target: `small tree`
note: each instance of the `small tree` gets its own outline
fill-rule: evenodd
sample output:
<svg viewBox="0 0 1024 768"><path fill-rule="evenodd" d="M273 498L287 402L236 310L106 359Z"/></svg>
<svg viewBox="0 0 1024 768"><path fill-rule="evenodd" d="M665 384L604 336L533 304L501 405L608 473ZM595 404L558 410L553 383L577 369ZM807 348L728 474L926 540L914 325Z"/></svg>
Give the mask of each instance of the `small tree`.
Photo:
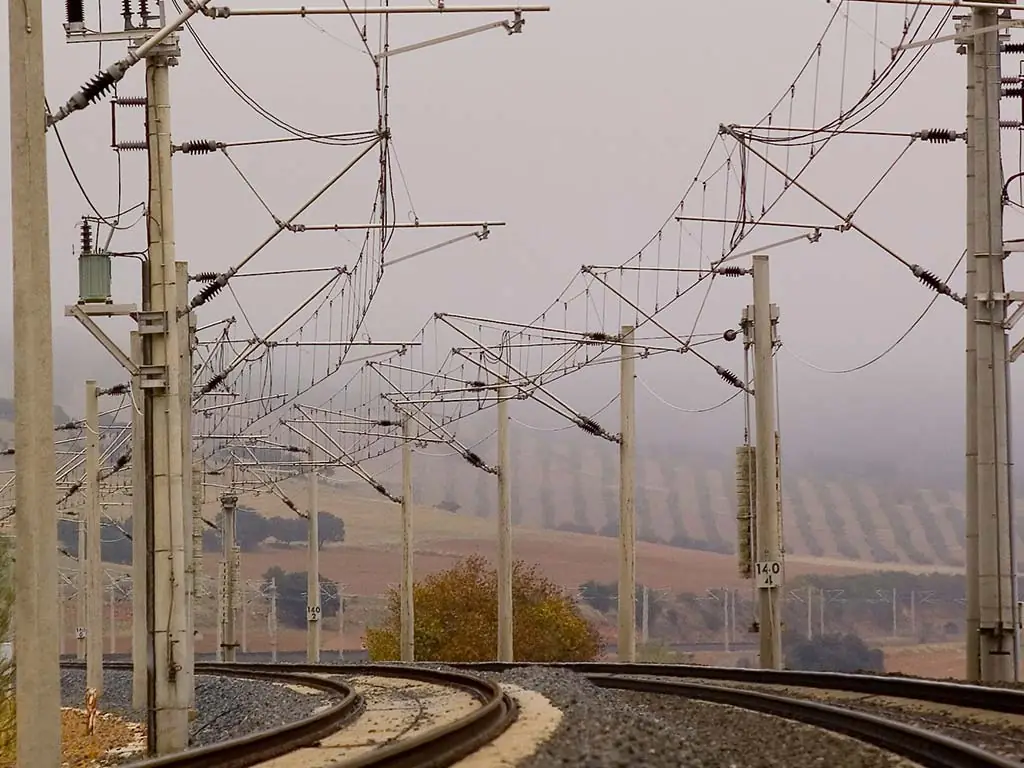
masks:
<svg viewBox="0 0 1024 768"><path fill-rule="evenodd" d="M484 558L472 555L447 570L432 575L414 585L415 615L414 635L417 661L482 661L494 659L497 647L497 573ZM541 662L594 660L601 652L602 645L598 631L582 615L570 596L532 566L517 560L513 565L514 652L516 660ZM386 617L382 626L367 629L366 644L371 660L380 661L399 659L400 613L400 593L393 586L389 591Z"/></svg>
<svg viewBox="0 0 1024 768"><path fill-rule="evenodd" d="M306 612L308 603L307 588L307 571L286 572L278 566L273 566L263 574L264 581L276 580L278 620L285 626L295 628L304 628L307 624ZM321 575L319 581L321 588L321 614L325 619L336 616L340 607L337 584Z"/></svg>

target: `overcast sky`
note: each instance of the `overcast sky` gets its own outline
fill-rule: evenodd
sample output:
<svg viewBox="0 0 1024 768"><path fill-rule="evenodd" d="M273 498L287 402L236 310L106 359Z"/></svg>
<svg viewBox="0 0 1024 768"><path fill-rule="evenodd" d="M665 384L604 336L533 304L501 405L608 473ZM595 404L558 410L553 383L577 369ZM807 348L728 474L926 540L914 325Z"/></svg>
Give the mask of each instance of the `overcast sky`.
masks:
<svg viewBox="0 0 1024 768"><path fill-rule="evenodd" d="M823 0L622 3L605 0L552 0L552 13L529 15L521 36L494 30L392 59L389 95L399 218L414 210L421 221L506 221L486 242L465 241L387 270L367 327L376 339L409 339L436 310L529 322L558 295L582 264L620 264L654 237L696 174L720 123L755 123L785 94L837 8ZM788 460L939 468L959 486L963 435L964 309L941 296L912 334L879 362L849 375L824 375L797 360L832 369L852 368L882 353L920 315L932 296L898 261L855 232L825 231L821 239L772 249L772 293L781 310L780 409ZM263 106L300 128L323 133L375 129L374 71L349 18L199 18L194 27L229 74ZM964 247L964 144L918 144L911 147L853 219L902 257L946 277ZM176 254L195 271L227 268L274 230L270 217L223 156L175 156ZM870 4L850 2L822 43L822 53L773 117L773 124L823 125L864 91L902 34L903 6L876 11ZM670 442L681 449L723 451L742 440L742 400L706 415L671 409L701 409L725 399L732 391L703 362L678 357L638 363L640 443ZM77 295L76 222L88 209L52 136L49 160L58 399L74 413L85 374L116 377L100 348L62 311ZM283 136L230 91L185 33L181 64L172 71L174 139L243 140ZM942 42L862 128L901 132L964 127L964 59ZM354 155L354 149L290 144L230 152L276 215L287 216ZM906 138L841 136L827 146L802 179L843 216L851 211L907 145ZM116 209L118 172L110 146L111 110L105 100L59 124L68 152L87 191L105 214ZM64 42L62 3L47 2L47 95L54 108L125 49ZM360 233L285 234L254 261L253 270L352 264ZM699 312L700 333L733 328L750 296L749 281L722 282L707 297L699 289L663 315L672 334L688 335ZM237 280L236 292L257 330L264 332L316 286L321 276ZM307 224L366 222L378 172L374 152L308 214ZM391 23L392 48L506 17L397 17ZM665 265L698 267L698 224L669 224L660 240ZM615 392L612 371L568 381L559 391L584 410L598 408ZM839 219L793 188L768 219L833 226ZM735 154L730 187L720 173L705 192L705 216L733 215L740 171ZM141 201L146 179L144 153L122 154L123 208ZM780 181L750 157L746 192L755 215ZM437 243L460 232L397 233L388 252L391 258ZM137 301L137 262L115 260L115 301ZM145 138L141 109L117 112L119 140ZM9 232L9 157L0 155L0 231ZM741 374L740 345L708 345L707 357ZM605 296L596 302L591 324L617 330L619 305ZM763 246L806 230L758 229L739 250ZM643 284L644 306L675 291L676 277ZM239 311L224 293L200 315L204 323ZM1003 133L1006 175L1018 171L1018 135ZM114 237L118 251L145 247L142 226ZM122 96L144 93L141 65L120 86ZM705 254L720 255L721 225L706 232ZM1021 210L1010 208L1006 220L1008 236L1020 236ZM1008 266L1008 288L1023 288L1020 268ZM689 214L701 215L700 190L686 201ZM0 282L10 289L7 236ZM114 27L120 10L108 4L103 23ZM0 319L8 359L11 319ZM723 161L729 142L717 143L713 164ZM1008 99L1005 116L1019 118L1019 103ZM0 388L10 388L9 367L0 368ZM0 109L6 110L7 77L1 79ZM1015 57L1005 56L1006 75L1018 71ZM98 9L90 4L86 21L95 28ZM543 427L547 416L522 406ZM962 292L962 267L950 283Z"/></svg>

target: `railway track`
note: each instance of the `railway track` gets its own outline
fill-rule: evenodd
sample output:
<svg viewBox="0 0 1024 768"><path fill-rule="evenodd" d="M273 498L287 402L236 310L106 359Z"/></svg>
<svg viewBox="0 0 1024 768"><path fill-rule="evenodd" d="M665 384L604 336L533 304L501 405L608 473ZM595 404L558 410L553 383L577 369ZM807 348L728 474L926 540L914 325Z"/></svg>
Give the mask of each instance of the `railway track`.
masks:
<svg viewBox="0 0 1024 768"><path fill-rule="evenodd" d="M793 720L852 737L930 768L1018 768L1022 764L926 728L919 727L874 714L801 698L731 686L693 682L699 679L751 685L765 685L847 692L933 703L1011 715L1024 715L1024 691L908 678L851 674L675 665L611 663L555 663L546 666L567 669L580 674L598 687L700 700ZM501 672L530 664L485 662L452 665L480 672Z"/></svg>
<svg viewBox="0 0 1024 768"><path fill-rule="evenodd" d="M337 700L324 710L284 726L172 755L129 763L130 768L248 768L259 765L315 767L328 764L336 768L444 768L469 755L498 736L516 719L516 706L497 683L467 672L392 665L322 665L196 662L196 674L247 678L312 689L330 694ZM339 677L390 678L462 691L477 701L478 705L454 720L372 748L361 750L353 757L336 759L334 755L326 760L320 748L360 716L364 702L355 685ZM104 668L114 670L131 669L130 662L108 662ZM82 662L65 662L64 668L82 668Z"/></svg>
<svg viewBox="0 0 1024 768"><path fill-rule="evenodd" d="M397 665L212 663L197 663L197 674L245 676L330 692L337 701L327 709L301 721L266 732L164 758L133 763L134 768L226 766L230 768L265 765L269 768L301 768L328 765L339 768L450 766L499 736L515 718L515 706L497 683L480 675L536 666L559 668L576 673L598 687L664 697L697 700L792 720L857 739L927 768L1011 768L1022 764L930 729L875 713L789 695L791 688L908 700L1024 717L1024 691L908 678L869 675L650 664L591 663L532 664L487 662L449 665L454 669L439 670L416 666ZM480 704L445 724L413 732L427 707L422 700L413 721L383 743L367 743L354 757L338 755L355 742L339 739L364 705L356 680L383 689L382 684L364 681L382 678L451 688L469 695ZM784 690L767 692L742 686L773 686ZM130 664L114 662L109 668L126 669Z"/></svg>

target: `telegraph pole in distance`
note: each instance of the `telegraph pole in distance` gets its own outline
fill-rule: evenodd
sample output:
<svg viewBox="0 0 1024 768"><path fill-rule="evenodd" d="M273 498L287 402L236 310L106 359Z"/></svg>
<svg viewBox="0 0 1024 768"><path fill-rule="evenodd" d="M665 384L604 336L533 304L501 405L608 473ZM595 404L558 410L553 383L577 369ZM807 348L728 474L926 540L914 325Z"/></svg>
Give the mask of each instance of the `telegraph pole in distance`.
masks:
<svg viewBox="0 0 1024 768"><path fill-rule="evenodd" d="M509 425L508 402L511 395L511 388L502 382L497 389L497 414L498 470L497 479L498 501L497 601L498 609L498 661L510 662L514 660L514 629L511 494L511 466L509 446Z"/></svg>
<svg viewBox="0 0 1024 768"><path fill-rule="evenodd" d="M411 662L415 660L414 603L413 534L412 444L412 419L403 414L402 427L403 434L402 457L402 484L403 488L401 510L402 534L402 561L400 626L401 640L400 657L403 662ZM343 598L339 593L339 635L342 622L342 606ZM344 639L339 637L340 644Z"/></svg>
<svg viewBox="0 0 1024 768"><path fill-rule="evenodd" d="M999 112L1002 91L999 10L974 6L970 20L974 47L971 78L975 85L973 119L967 132L974 135L973 234L969 259L974 262L977 393L976 412L972 415L977 421L977 482L979 649L981 680L988 682L1017 680L1015 649L1018 632L1013 585L1015 543L1012 536L1013 501L1010 493L1007 317L1003 262L1005 255L1002 218L1002 178Z"/></svg>
<svg viewBox="0 0 1024 768"><path fill-rule="evenodd" d="M636 616L635 592L636 588L635 555L636 532L635 511L635 368L634 327L626 325L621 327L620 344L620 424L621 428L620 449L620 510L619 533L618 628L617 650L618 660L622 662L634 662L636 658L635 630Z"/></svg>
<svg viewBox="0 0 1024 768"><path fill-rule="evenodd" d="M196 317L195 312L188 312L178 324L179 340L179 390L182 425L182 486L185 563L185 585L187 612L186 619L187 625L186 634L189 641L184 648L187 657L186 666L194 670L195 606L196 602L195 595L197 578L200 571L201 559L194 556L195 531L199 512L194 503L192 408L192 347ZM189 306L188 287L188 262L178 260L175 264L176 284L176 306L181 308ZM189 681L187 693L190 710L195 708L194 675Z"/></svg>
<svg viewBox="0 0 1024 768"><path fill-rule="evenodd" d="M101 522L99 488L100 461L98 403L99 393L95 380L88 380L85 384L85 481L86 499L85 508L86 552L79 552L79 558L85 565L86 645L87 687L95 690L98 696L103 693L103 575L101 545Z"/></svg>
<svg viewBox="0 0 1024 768"><path fill-rule="evenodd" d="M87 598L87 579L86 560L88 544L87 539L87 523L85 514L79 514L77 520L77 529L78 551L76 579L76 628L75 632L76 640L76 655L79 660L86 660L87 652L88 613Z"/></svg>
<svg viewBox="0 0 1024 768"><path fill-rule="evenodd" d="M278 640L277 599L278 595L277 591L276 578L271 578L269 588L268 631L271 649L272 663L277 663L278 657Z"/></svg>
<svg viewBox="0 0 1024 768"><path fill-rule="evenodd" d="M53 442L53 372L48 195L43 31L45 26L41 0L8 3L9 46L12 258L16 500L15 505L15 642L17 647L16 708L26 716L16 718L17 765L61 765L61 709L59 679L57 522L55 512L55 450Z"/></svg>
<svg viewBox="0 0 1024 768"><path fill-rule="evenodd" d="M235 543L237 496L232 492L221 494L223 556L225 564L226 575L224 597L222 645L224 650L223 660L227 662L236 662L236 620L237 612L236 597L238 578L236 563L236 548Z"/></svg>
<svg viewBox="0 0 1024 768"><path fill-rule="evenodd" d="M318 474L316 464L318 457L313 439L315 435L311 428L309 454L311 461L309 496L308 529L307 609L307 663L316 663L320 662L321 634L320 621L322 612L319 575L319 545L318 518L319 512L318 489Z"/></svg>
<svg viewBox="0 0 1024 768"><path fill-rule="evenodd" d="M753 284L754 304L748 308L747 319L753 320L755 413L756 425L756 494L757 516L755 579L759 594L759 613L760 662L763 669L780 669L782 665L781 635L782 589L784 574L778 501L778 471L775 423L775 388L773 362L774 321L777 311L770 302L769 265L768 255L753 255Z"/></svg>

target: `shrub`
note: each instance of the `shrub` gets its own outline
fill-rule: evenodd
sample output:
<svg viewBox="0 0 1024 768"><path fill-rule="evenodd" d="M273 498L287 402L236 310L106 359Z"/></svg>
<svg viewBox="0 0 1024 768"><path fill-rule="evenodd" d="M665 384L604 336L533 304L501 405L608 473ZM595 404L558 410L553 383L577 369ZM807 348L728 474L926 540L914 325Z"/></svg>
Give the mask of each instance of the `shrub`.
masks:
<svg viewBox="0 0 1024 768"><path fill-rule="evenodd" d="M786 665L788 669L819 671L844 672L884 672L884 655L880 649L870 649L859 636L852 634L829 634L809 640L803 639L793 642L786 652Z"/></svg>
<svg viewBox="0 0 1024 768"><path fill-rule="evenodd" d="M494 660L497 647L497 574L485 558L472 555L447 570L436 573L414 584L415 617L414 632L417 661L445 662ZM594 659L602 652L602 644L595 627L585 620L571 597L532 566L517 560L513 565L514 647L515 659L519 661L585 661ZM387 613L382 626L367 629L366 645L371 661L393 660L399 658L400 616L400 593L392 586L387 595Z"/></svg>

